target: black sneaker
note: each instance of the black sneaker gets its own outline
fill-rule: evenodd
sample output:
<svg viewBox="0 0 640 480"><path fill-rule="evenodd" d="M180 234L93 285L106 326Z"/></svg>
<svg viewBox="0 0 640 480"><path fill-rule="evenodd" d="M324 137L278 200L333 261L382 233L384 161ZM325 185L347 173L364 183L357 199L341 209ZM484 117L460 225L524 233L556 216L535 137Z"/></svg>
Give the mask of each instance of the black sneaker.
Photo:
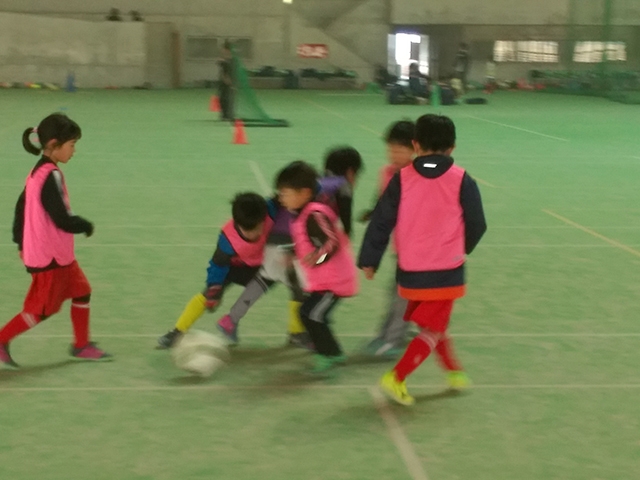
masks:
<svg viewBox="0 0 640 480"><path fill-rule="evenodd" d="M168 349L174 346L177 341L184 334L180 331L176 329L170 331L164 335L158 338L158 344L157 349Z"/></svg>

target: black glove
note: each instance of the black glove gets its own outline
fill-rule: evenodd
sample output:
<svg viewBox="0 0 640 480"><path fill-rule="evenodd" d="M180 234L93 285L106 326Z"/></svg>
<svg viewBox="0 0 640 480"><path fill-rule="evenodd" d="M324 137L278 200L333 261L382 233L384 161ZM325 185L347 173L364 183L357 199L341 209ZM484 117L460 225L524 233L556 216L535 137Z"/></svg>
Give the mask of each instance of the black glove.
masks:
<svg viewBox="0 0 640 480"><path fill-rule="evenodd" d="M84 232L86 237L90 237L93 235L94 231L94 226L92 222L86 221L86 224Z"/></svg>
<svg viewBox="0 0 640 480"><path fill-rule="evenodd" d="M214 311L220 302L221 292L222 289L220 285L212 285L207 288L205 295L206 300L205 304L206 308L210 311Z"/></svg>

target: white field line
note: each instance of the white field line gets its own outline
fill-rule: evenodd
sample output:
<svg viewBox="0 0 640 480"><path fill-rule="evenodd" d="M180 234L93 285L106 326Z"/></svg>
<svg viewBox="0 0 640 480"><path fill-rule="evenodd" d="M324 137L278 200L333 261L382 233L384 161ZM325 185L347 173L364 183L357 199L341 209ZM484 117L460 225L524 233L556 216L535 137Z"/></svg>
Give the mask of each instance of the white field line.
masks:
<svg viewBox="0 0 640 480"><path fill-rule="evenodd" d="M369 391L373 399L377 410L384 422L391 438L402 458L413 480L428 480L428 476L426 471L412 444L409 440L386 400L379 390L370 387Z"/></svg>
<svg viewBox="0 0 640 480"><path fill-rule="evenodd" d="M233 385L208 384L204 385L144 385L122 386L91 386L69 387L64 386L42 387L0 387L0 393L21 392L116 392L122 391L143 392L168 391L207 391L226 390L230 391L239 390L272 390L274 386L264 385ZM618 384L566 384L473 384L473 389L492 390L635 390L640 389L640 383ZM312 385L305 383L301 385L278 385L277 389L292 389L345 390L370 390L372 385L336 385L320 384ZM411 390L443 390L443 385L425 384L421 385L411 384ZM7 372L19 376L20 370L13 372ZM0 380L3 375L0 369Z"/></svg>
<svg viewBox="0 0 640 480"><path fill-rule="evenodd" d="M455 338L587 338L591 337L600 338L632 338L636 337L640 338L640 332L600 333L581 332L569 333L553 333L549 332L541 333L528 332L494 333L452 333L451 336ZM113 334L92 332L92 336L99 338L157 338L162 333L145 333L141 334L127 333ZM28 333L20 337L25 339L32 338L69 338L71 334L34 334ZM242 338L268 338L281 337L285 335L284 333L263 333L261 334L243 334ZM360 333L338 333L338 337L351 338L370 338L374 334Z"/></svg>
<svg viewBox="0 0 640 480"><path fill-rule="evenodd" d="M268 195L272 192L272 188L270 188L269 184L266 179L259 166L255 161L251 160L250 159L249 164L251 169L264 195Z"/></svg>
<svg viewBox="0 0 640 480"><path fill-rule="evenodd" d="M562 141L568 142L570 140L562 137L553 136L532 130L523 128L508 124L493 121L471 115L465 114L465 117L497 125L504 127L513 129L552 139Z"/></svg>
<svg viewBox="0 0 640 480"><path fill-rule="evenodd" d="M543 209L542 211L555 218L584 232L605 242L613 246L637 257L640 257L640 251L633 249L634 245L627 245L612 239L578 223L566 218L550 210Z"/></svg>

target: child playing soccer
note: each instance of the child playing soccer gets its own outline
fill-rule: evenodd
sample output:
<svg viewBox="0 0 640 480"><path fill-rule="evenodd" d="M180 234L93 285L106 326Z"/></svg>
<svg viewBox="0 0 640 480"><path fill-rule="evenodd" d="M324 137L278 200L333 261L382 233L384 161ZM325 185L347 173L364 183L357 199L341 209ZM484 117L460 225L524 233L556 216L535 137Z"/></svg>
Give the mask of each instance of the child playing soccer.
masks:
<svg viewBox="0 0 640 480"><path fill-rule="evenodd" d="M454 165L451 154L455 147L455 126L447 116L425 115L417 120L414 144L417 156L412 165L403 169L393 177L375 209L363 241L358 263L369 280L373 278L393 229L398 256L398 294L409 301L404 319L416 323L421 331L409 344L404 354L394 368L383 376L380 382L381 389L396 402L406 405L414 404L414 399L407 392L406 379L434 350L448 374L449 385L454 388L462 388L468 384L468 380L454 354L447 331L454 300L463 296L465 292L464 269L465 255L472 252L487 229L480 194L475 181L460 167Z"/></svg>
<svg viewBox="0 0 640 480"><path fill-rule="evenodd" d="M317 351L314 372L321 373L344 361L345 357L330 327L330 314L340 299L357 294L357 277L348 237L338 225L338 216L330 207L324 204L314 201L314 190L317 184L317 175L312 166L298 160L284 168L277 176L276 185L281 204L295 215L291 224L291 234L294 244L295 254L303 270L306 281L304 289L307 295L300 309L301 319Z"/></svg>
<svg viewBox="0 0 640 480"><path fill-rule="evenodd" d="M408 325L403 318L407 305L407 300L399 296L395 277L391 285L389 307L385 318L379 328L378 336L366 345L364 352L372 356L395 358L401 354L408 331ZM415 128L415 124L410 121L404 120L393 123L385 136L388 163L380 169L377 195L376 200L381 197L392 177L403 168L411 164L414 157L413 143ZM363 219L368 220L372 212L366 212Z"/></svg>
<svg viewBox="0 0 640 480"><path fill-rule="evenodd" d="M225 224L219 236L216 249L209 263L205 291L194 296L187 305L176 323L175 328L158 339L158 348L169 348L201 317L205 310L214 311L221 301L225 289L232 283L244 286L254 277L262 263L266 241L273 223L272 217L274 213L264 198L254 193L243 193L237 195L232 202L232 219Z"/></svg>
<svg viewBox="0 0 640 480"><path fill-rule="evenodd" d="M353 192L357 178L363 166L362 159L358 151L352 147L338 147L329 151L325 157L324 176L319 179L320 189L316 200L330 206L338 215L343 227L344 232L349 236L351 235L352 225Z"/></svg>
<svg viewBox="0 0 640 480"><path fill-rule="evenodd" d="M89 326L91 286L75 258L73 235L83 233L90 238L95 228L87 219L71 214L69 197L60 165L68 162L74 156L76 143L81 137L81 130L77 123L62 114L52 114L41 121L37 128L29 128L24 131L22 140L25 150L34 155L43 155L27 177L25 187L16 205L13 233L13 241L18 244L20 256L27 270L32 275L32 282L24 303L23 310L0 330L0 362L9 367L18 368L9 351L9 344L13 339L59 311L64 301L71 298L71 317L75 338L70 353L73 357L84 360L104 360L112 357L89 341ZM31 143L31 136L37 134L40 146Z"/></svg>
<svg viewBox="0 0 640 480"><path fill-rule="evenodd" d="M254 304L277 282L285 284L291 291L289 306L288 344L309 349L313 348L299 314L299 309L303 299L301 272L292 252L287 246L292 244L290 229L292 214L287 209L280 206L276 215L275 223L267 240L264 263L257 276L249 283L228 314L221 318L218 323L219 330L232 342L237 341L237 329L240 321ZM329 151L325 158L325 176L319 179L316 198L319 202L329 205L340 218L345 232L349 235L352 227L353 190L357 176L362 167L362 159L358 151L351 147L338 147Z"/></svg>

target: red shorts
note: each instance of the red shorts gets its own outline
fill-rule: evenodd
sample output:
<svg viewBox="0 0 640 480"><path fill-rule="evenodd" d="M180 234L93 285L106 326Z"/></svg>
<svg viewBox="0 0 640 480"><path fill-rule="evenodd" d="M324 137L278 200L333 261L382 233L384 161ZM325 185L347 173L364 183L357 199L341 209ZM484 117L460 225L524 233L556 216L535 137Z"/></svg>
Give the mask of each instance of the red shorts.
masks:
<svg viewBox="0 0 640 480"><path fill-rule="evenodd" d="M32 274L32 282L24 303L23 311L30 314L49 316L58 312L65 300L82 297L91 294L91 287L84 273L76 261L70 265Z"/></svg>
<svg viewBox="0 0 640 480"><path fill-rule="evenodd" d="M454 302L453 298L448 300L426 301L418 301L410 300L404 315L405 321L412 321L422 328L427 328L436 332L443 333L447 331Z"/></svg>

